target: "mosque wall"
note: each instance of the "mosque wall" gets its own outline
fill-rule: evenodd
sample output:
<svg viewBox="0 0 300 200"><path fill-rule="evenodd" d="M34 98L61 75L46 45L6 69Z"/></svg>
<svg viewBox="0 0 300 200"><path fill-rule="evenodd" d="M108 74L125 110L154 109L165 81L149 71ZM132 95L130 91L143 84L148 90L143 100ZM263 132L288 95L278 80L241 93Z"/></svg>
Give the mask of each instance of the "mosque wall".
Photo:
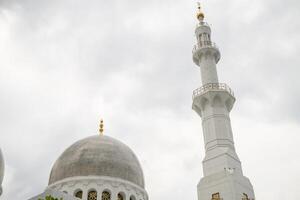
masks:
<svg viewBox="0 0 300 200"><path fill-rule="evenodd" d="M78 196L85 200L149 200L146 191L142 188L128 181L117 178L101 176L86 176L84 177L73 177L64 179L53 184L48 186L49 189L57 190L73 196ZM101 197L104 196L104 198Z"/></svg>

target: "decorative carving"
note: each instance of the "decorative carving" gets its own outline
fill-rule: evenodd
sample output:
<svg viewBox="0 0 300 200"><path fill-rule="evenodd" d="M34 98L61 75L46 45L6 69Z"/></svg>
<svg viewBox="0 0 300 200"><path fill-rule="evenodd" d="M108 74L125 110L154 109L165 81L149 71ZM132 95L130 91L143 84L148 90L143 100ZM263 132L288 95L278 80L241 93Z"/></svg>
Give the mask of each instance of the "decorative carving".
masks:
<svg viewBox="0 0 300 200"><path fill-rule="evenodd" d="M80 190L76 192L75 197L82 199L83 194L82 190Z"/></svg>
<svg viewBox="0 0 300 200"><path fill-rule="evenodd" d="M97 180L96 184L99 186L105 185L103 184L105 183L101 180Z"/></svg>
<svg viewBox="0 0 300 200"><path fill-rule="evenodd" d="M77 177L79 178L74 178L59 182L48 187L52 189L58 189L56 190L62 191L65 189L69 191L73 191L74 197L79 188L94 189L91 191L95 191L95 185L100 186L98 191L101 191L100 187L101 188L114 189L112 190L122 191L126 193L134 194L137 198L139 200L142 198L142 200L146 200L148 199L147 195L143 189L136 186L135 185L125 181L112 179L108 177L100 177L102 178L96 177L82 178ZM114 200L118 199L116 198L118 197L114 197L117 199L112 199ZM124 195L124 200L125 200L125 196ZM86 199L89 200L91 199Z"/></svg>
<svg viewBox="0 0 300 200"><path fill-rule="evenodd" d="M120 185L120 183L116 182L112 182L110 183L112 187L113 186L115 188L119 187Z"/></svg>
<svg viewBox="0 0 300 200"><path fill-rule="evenodd" d="M76 184L76 182L74 181L72 181L68 183L68 186L69 188L75 186Z"/></svg>
<svg viewBox="0 0 300 200"><path fill-rule="evenodd" d="M130 186L126 184L125 187L128 191L132 189L131 188Z"/></svg>
<svg viewBox="0 0 300 200"><path fill-rule="evenodd" d="M90 191L88 194L88 200L97 200L97 192L95 191ZM103 200L103 199L102 198L102 200Z"/></svg>
<svg viewBox="0 0 300 200"><path fill-rule="evenodd" d="M109 192L105 191L103 192L102 193L102 200L110 200L111 198L111 196Z"/></svg>
<svg viewBox="0 0 300 200"><path fill-rule="evenodd" d="M82 184L85 186L88 186L90 182L86 180L86 182L85 180Z"/></svg>

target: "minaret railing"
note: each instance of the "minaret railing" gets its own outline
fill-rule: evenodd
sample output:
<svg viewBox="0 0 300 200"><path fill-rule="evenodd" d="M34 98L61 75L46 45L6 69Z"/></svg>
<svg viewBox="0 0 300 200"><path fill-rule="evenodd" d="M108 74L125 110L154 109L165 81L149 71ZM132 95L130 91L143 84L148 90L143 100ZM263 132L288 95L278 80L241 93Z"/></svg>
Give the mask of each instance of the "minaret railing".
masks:
<svg viewBox="0 0 300 200"><path fill-rule="evenodd" d="M213 47L217 49L218 49L217 45L213 42L209 41L200 41L195 45L194 46L192 53L193 51L193 53L199 49L209 47Z"/></svg>
<svg viewBox="0 0 300 200"><path fill-rule="evenodd" d="M199 22L196 26L196 28L200 27L201 26L208 26L210 25L206 22L202 21L203 22Z"/></svg>
<svg viewBox="0 0 300 200"><path fill-rule="evenodd" d="M234 92L232 90L227 84L223 83L209 83L202 86L203 87L197 88L197 89L193 91L193 100L196 97L201 95L209 91L226 91L232 95L234 98Z"/></svg>

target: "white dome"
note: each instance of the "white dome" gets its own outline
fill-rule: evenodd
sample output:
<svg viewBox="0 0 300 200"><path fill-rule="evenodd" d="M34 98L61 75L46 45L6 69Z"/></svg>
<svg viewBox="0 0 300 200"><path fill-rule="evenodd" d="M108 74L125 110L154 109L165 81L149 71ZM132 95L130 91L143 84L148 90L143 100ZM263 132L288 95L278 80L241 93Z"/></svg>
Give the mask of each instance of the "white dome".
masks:
<svg viewBox="0 0 300 200"><path fill-rule="evenodd" d="M96 135L98 136L92 136L78 141L65 150L55 163L50 174L49 185L50 185L64 179L72 177L93 176L104 176L118 178L135 184L143 188L144 188L144 182L143 171L137 158L131 149L126 145L119 141L108 136Z"/></svg>

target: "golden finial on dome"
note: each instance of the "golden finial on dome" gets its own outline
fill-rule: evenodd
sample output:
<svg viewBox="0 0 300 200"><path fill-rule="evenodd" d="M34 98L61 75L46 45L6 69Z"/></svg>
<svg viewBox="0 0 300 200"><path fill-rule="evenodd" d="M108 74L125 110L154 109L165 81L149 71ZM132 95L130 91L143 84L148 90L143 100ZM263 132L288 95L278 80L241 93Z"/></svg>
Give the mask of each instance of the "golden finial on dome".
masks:
<svg viewBox="0 0 300 200"><path fill-rule="evenodd" d="M104 123L102 118L100 121L99 129L100 135L103 135L104 129Z"/></svg>
<svg viewBox="0 0 300 200"><path fill-rule="evenodd" d="M201 5L199 1L198 4L197 2L198 6L197 19L201 22L202 22L204 18L204 14L201 9Z"/></svg>

